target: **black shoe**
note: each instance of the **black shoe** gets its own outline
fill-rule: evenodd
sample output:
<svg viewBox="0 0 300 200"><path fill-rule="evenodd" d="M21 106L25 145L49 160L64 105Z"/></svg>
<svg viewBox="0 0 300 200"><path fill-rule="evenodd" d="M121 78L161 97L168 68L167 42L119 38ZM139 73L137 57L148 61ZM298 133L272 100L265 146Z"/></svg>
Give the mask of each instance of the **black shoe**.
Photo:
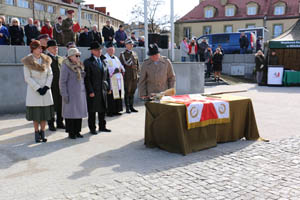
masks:
<svg viewBox="0 0 300 200"><path fill-rule="evenodd" d="M96 132L98 131L93 130L92 131L91 129L90 134L95 135L99 134Z"/></svg>
<svg viewBox="0 0 300 200"><path fill-rule="evenodd" d="M41 131L39 132L42 142L47 142L47 139L45 137L45 132L43 131Z"/></svg>
<svg viewBox="0 0 300 200"><path fill-rule="evenodd" d="M56 131L56 129L54 125L52 124L48 124L49 130L52 131Z"/></svg>
<svg viewBox="0 0 300 200"><path fill-rule="evenodd" d="M79 134L81 133L76 133L76 137L79 138L83 138L83 135Z"/></svg>
<svg viewBox="0 0 300 200"><path fill-rule="evenodd" d="M66 129L65 125L62 123L61 123L57 125L57 129Z"/></svg>
<svg viewBox="0 0 300 200"><path fill-rule="evenodd" d="M139 111L134 108L132 106L130 109L131 112L137 112Z"/></svg>
<svg viewBox="0 0 300 200"><path fill-rule="evenodd" d="M40 143L41 141L41 139L39 131L35 131L35 141L36 143Z"/></svg>
<svg viewBox="0 0 300 200"><path fill-rule="evenodd" d="M100 132L110 132L112 131L106 128L102 128L104 129L99 129Z"/></svg>
<svg viewBox="0 0 300 200"><path fill-rule="evenodd" d="M76 135L73 133L69 133L69 138L72 139L76 139Z"/></svg>
<svg viewBox="0 0 300 200"><path fill-rule="evenodd" d="M121 113L114 113L115 116L119 116L123 114Z"/></svg>
<svg viewBox="0 0 300 200"><path fill-rule="evenodd" d="M132 111L128 108L126 108L126 113L130 114L131 112Z"/></svg>

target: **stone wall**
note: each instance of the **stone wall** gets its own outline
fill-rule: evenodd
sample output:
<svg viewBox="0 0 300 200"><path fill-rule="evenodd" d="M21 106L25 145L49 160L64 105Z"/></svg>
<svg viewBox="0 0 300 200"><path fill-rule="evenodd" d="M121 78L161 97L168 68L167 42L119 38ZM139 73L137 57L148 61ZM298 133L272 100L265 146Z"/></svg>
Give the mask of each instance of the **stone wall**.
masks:
<svg viewBox="0 0 300 200"><path fill-rule="evenodd" d="M255 55L253 54L225 54L223 61L222 72L224 74L234 76L242 76L246 78L251 79L253 78L253 70L255 66Z"/></svg>

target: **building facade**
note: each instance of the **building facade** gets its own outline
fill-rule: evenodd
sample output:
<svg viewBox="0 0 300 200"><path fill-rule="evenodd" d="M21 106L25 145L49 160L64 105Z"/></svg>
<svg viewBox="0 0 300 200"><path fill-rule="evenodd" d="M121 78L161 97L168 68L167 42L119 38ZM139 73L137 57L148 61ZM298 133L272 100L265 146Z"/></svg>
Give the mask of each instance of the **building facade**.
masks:
<svg viewBox="0 0 300 200"><path fill-rule="evenodd" d="M73 9L75 12L75 16L74 20L78 22L78 4L75 3L74 0L15 0L0 0L0 15L6 16L7 23L10 23L12 18L15 17L19 18L21 25L27 25L27 18L33 18L41 21L42 25L45 19L49 19L53 25L55 23L58 16L66 17L67 10ZM109 12L106 12L106 7L94 7L94 5L82 5L81 14L81 27L85 26L90 27L97 24L101 31L107 20L110 20L113 27L117 29L120 24L123 24L123 21L117 19L110 16Z"/></svg>
<svg viewBox="0 0 300 200"><path fill-rule="evenodd" d="M175 37L177 43L182 40L183 37L198 37L205 34L232 32L236 32L240 29L258 27L265 27L269 32L270 37L273 38L278 36L290 28L296 22L299 17L300 4L300 0L224 0L200 0L199 5L192 10L176 22L175 27Z"/></svg>

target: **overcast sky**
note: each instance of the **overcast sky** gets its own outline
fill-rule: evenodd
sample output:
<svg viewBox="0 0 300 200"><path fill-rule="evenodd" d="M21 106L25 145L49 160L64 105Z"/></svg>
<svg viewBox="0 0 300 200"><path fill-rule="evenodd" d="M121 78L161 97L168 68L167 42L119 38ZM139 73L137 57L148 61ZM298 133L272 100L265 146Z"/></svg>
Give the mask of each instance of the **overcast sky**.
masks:
<svg viewBox="0 0 300 200"><path fill-rule="evenodd" d="M110 12L110 15L127 23L132 19L131 15L131 11L133 6L140 2L145 2L142 0L86 0L85 4L95 4L95 6L100 7L107 7L107 12ZM199 0L174 0L175 15L177 15L181 17L183 16L199 4ZM163 16L170 13L170 0L165 0L165 4L160 8L158 15Z"/></svg>

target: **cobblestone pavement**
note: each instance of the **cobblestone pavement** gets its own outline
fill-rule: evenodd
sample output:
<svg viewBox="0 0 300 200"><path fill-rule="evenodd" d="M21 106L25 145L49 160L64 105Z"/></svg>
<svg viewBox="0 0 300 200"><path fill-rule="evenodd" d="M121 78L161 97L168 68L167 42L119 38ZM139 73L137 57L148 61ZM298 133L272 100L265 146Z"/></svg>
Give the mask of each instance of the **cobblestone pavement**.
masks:
<svg viewBox="0 0 300 200"><path fill-rule="evenodd" d="M271 142L267 143L263 142L257 142L235 152L225 150L217 155L198 158L189 162L181 165L169 167L147 175L138 175L134 177L122 179L115 179L109 184L90 184L79 193L73 194L66 194L47 199L47 200L72 199L118 199L122 200L129 199L168 199L172 200L179 199L215 199L219 200L224 199L266 199L270 200L275 199L293 199L298 200L300 196L300 137L295 137Z"/></svg>

